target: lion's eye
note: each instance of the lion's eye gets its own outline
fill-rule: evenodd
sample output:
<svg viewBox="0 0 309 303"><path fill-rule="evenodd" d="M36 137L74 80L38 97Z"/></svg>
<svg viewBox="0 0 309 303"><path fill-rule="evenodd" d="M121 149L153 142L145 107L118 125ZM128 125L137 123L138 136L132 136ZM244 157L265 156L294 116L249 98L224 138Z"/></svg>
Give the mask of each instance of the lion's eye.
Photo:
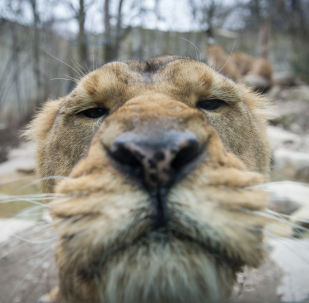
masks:
<svg viewBox="0 0 309 303"><path fill-rule="evenodd" d="M226 102L223 101L219 99L211 99L209 100L201 100L196 103L196 107L202 109L210 111L213 111L221 107L222 106L226 105Z"/></svg>
<svg viewBox="0 0 309 303"><path fill-rule="evenodd" d="M99 107L95 108L92 108L85 110L81 112L80 113L80 114L85 116L89 118L95 119L108 114L109 112L109 110L105 108Z"/></svg>

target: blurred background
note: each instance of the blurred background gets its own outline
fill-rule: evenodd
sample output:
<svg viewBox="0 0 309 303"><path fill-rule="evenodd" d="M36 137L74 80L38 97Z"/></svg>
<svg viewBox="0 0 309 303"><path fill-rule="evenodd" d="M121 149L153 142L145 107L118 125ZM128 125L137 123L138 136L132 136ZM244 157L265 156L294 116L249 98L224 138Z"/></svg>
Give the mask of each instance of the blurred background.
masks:
<svg viewBox="0 0 309 303"><path fill-rule="evenodd" d="M62 96L70 92L83 75L109 61L132 59L142 60L155 55L167 54L187 56L206 62L236 81L244 83L263 93L273 103L273 113L268 130L272 151L272 168L269 189L273 195L271 209L282 214L289 223L274 227L274 235L295 237L295 226L300 227L301 237L308 237L309 202L309 0L114 0L0 0L0 226L2 233L0 244L8 240L10 235L27 227L42 216L43 207L38 204L42 201L35 173L33 144L22 140L20 134L33 115L46 100ZM26 299L23 286L8 302L33 302L35 292ZM1 287L1 282L6 283L0 279L0 303L8 294L9 288ZM15 281L17 266L4 278ZM299 298L286 296L289 300L309 298L308 287L301 288L308 291ZM247 71L241 70L245 62L251 62ZM5 270L3 259L0 253L0 270ZM28 208L33 202L37 203L34 208ZM7 246L3 253L7 257ZM307 255L306 263L307 269L309 262Z"/></svg>
<svg viewBox="0 0 309 303"><path fill-rule="evenodd" d="M296 78L309 82L309 0L186 0L104 0L100 1L90 0L0 0L0 6L0 128L6 135L8 130L18 128L26 123L39 105L47 99L61 96L68 93L82 75L111 60L143 59L160 54L174 54L207 60L207 46L210 35L228 54L240 51L258 57L267 57L276 72L291 72Z"/></svg>

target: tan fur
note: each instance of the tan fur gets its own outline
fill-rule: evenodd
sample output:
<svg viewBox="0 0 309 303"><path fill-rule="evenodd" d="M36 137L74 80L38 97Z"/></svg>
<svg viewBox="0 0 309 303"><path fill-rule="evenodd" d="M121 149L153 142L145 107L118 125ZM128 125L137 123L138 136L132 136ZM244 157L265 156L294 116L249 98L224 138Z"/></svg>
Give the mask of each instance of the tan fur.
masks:
<svg viewBox="0 0 309 303"><path fill-rule="evenodd" d="M269 166L269 152L265 129L266 121L266 103L262 98L214 71L203 63L186 58L172 57L156 57L144 62L116 62L105 65L84 77L71 94L57 101L48 101L31 125L28 134L36 139L38 146L38 170L41 177L52 176L69 176L57 184L49 179L42 182L45 191L55 191L63 196L51 202L51 211L58 236L57 259L60 282L60 295L67 303L121 303L133 303L220 302L230 294L236 274L243 265L257 266L262 259L263 251L261 228L264 222L260 217L254 215L251 211L264 209L266 202L265 193L249 188L260 183L267 177ZM168 231L154 230L151 218L153 208L148 193L139 187L135 181L116 167L106 151L120 135L128 131L151 137L155 132L163 133L170 130L188 131L194 134L200 143L206 146L206 151L198 166L170 189L167 198L169 221ZM196 108L197 100L222 99L227 104L213 112ZM103 105L111 113L106 117L91 119L79 114L83 110Z"/></svg>
<svg viewBox="0 0 309 303"><path fill-rule="evenodd" d="M242 76L244 76L249 73L249 72L252 68L253 61L255 60L253 57L241 52L237 52L231 54L232 61L236 64L237 68Z"/></svg>
<svg viewBox="0 0 309 303"><path fill-rule="evenodd" d="M241 78L241 74L237 66L232 58L232 57L225 53L225 52L221 46L217 45L211 45L208 47L207 54L207 63L221 73L229 77L235 81L237 81Z"/></svg>
<svg viewBox="0 0 309 303"><path fill-rule="evenodd" d="M263 58L255 58L247 54L240 52L230 54L226 54L222 47L218 45L209 45L207 53L208 62L213 68L237 82L242 82L248 85L257 90L262 90L263 91L269 89L272 85L272 73L273 75L272 67L269 61ZM262 81L264 87L259 87L259 83Z"/></svg>
<svg viewBox="0 0 309 303"><path fill-rule="evenodd" d="M272 81L272 75L273 73L272 68L268 60L267 60L263 58L258 58L253 61L252 66L248 74L261 76L262 77L266 79L271 83Z"/></svg>

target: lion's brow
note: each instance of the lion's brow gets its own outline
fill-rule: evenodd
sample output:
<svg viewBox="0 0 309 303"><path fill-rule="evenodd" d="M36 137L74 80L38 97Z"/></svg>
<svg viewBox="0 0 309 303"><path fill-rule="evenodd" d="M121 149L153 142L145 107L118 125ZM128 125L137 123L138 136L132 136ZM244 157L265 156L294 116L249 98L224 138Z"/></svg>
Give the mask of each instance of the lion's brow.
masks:
<svg viewBox="0 0 309 303"><path fill-rule="evenodd" d="M142 74L153 74L163 69L170 63L173 62L180 60L185 60L189 58L178 56L173 56L167 55L165 56L160 56L152 57L148 59L145 61L128 61L126 62L132 70L136 71Z"/></svg>

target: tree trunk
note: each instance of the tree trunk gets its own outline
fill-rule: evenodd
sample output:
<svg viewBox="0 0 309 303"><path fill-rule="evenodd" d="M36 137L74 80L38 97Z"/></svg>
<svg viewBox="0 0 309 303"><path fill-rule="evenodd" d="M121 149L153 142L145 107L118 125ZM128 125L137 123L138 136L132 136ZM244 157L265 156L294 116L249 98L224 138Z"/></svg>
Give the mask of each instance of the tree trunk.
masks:
<svg viewBox="0 0 309 303"><path fill-rule="evenodd" d="M116 31L115 44L115 50L114 55L115 53L115 58L118 58L120 48L122 37L121 29L122 19L122 12L123 0L119 0L118 8L117 19Z"/></svg>
<svg viewBox="0 0 309 303"><path fill-rule="evenodd" d="M110 0L105 0L104 3L104 37L103 56L103 61L104 63L113 60L114 56L113 55L113 47L111 31L110 18Z"/></svg>
<svg viewBox="0 0 309 303"><path fill-rule="evenodd" d="M31 8L32 9L33 23L33 70L36 81L36 85L37 95L38 99L36 103L40 103L42 101L41 98L43 98L42 92L43 92L41 76L40 63L40 29L39 31L40 20L39 13L37 7L37 0L30 0Z"/></svg>
<svg viewBox="0 0 309 303"><path fill-rule="evenodd" d="M268 58L269 50L270 31L270 20L268 19L261 24L259 31L259 57L266 59Z"/></svg>
<svg viewBox="0 0 309 303"><path fill-rule="evenodd" d="M88 48L86 35L85 30L85 19L86 15L85 6L84 0L79 0L79 4L78 19L79 28L78 37L78 52L79 60L82 66L86 68L89 66L89 61Z"/></svg>

